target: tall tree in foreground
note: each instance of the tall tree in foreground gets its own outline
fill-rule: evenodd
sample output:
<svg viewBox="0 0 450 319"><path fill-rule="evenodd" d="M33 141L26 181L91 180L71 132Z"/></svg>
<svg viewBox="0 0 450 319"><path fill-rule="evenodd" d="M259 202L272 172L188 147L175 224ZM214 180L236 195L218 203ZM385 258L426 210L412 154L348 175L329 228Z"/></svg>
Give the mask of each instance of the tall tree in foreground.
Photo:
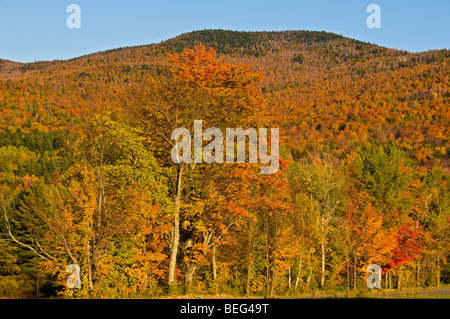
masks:
<svg viewBox="0 0 450 319"><path fill-rule="evenodd" d="M414 206L412 183L414 179L414 175L411 163L404 153L395 143L391 142L384 145L380 144L368 145L362 148L356 156L354 162L354 175L357 187L367 192L376 211L382 218L382 228L386 231L395 233L396 243L390 252L390 259L382 265L383 270L389 272L393 269L398 269L398 287L401 287L401 265L405 265L421 255L423 248L423 229L418 220L418 211Z"/></svg>
<svg viewBox="0 0 450 319"><path fill-rule="evenodd" d="M291 182L296 184L297 191L306 195L309 200L309 213L315 220L313 229L317 231L317 238L320 251L320 263L321 267L320 276L320 286L322 289L325 283L326 269L326 255L328 238L331 230L340 217L340 212L343 207L344 199L342 190L343 182L343 178L340 172L340 162L329 153L325 153L320 156L312 157L302 163L293 163L291 170Z"/></svg>
<svg viewBox="0 0 450 319"><path fill-rule="evenodd" d="M146 87L138 93L140 97L135 105L128 110L133 114L134 119L148 138L150 147L159 154L165 165L172 167L176 170L176 179L173 185L174 206L173 211L173 225L170 242L168 283L170 287L175 281L175 272L180 242L180 209L182 202L185 175L191 170L202 165L191 163L173 163L171 159L171 150L175 142L170 139L174 129L182 127L190 131L193 138L193 132L194 120L203 120L203 127L216 127L220 129L238 127L245 127L254 125L259 114L263 102L260 91L257 86L261 75L252 71L249 65L225 63L216 58L216 52L212 49L207 50L204 46L199 46L192 49L186 49L180 54L168 54L171 65L168 78L149 78Z"/></svg>

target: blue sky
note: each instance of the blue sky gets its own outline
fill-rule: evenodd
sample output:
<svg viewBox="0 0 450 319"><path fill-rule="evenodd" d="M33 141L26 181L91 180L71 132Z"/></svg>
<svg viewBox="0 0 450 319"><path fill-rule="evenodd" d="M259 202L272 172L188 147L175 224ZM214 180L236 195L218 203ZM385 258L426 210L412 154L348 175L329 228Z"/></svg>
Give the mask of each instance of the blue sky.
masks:
<svg viewBox="0 0 450 319"><path fill-rule="evenodd" d="M450 48L450 0L342 0L289 1L285 0L268 1L264 0L190 0L186 1L118 0L0 0L0 58L21 62L28 62L59 59L67 59L95 52L121 47L156 43L189 31L207 29L219 29L247 31L311 30L333 32L344 36L385 46L414 52L435 49ZM71 14L66 12L67 5L74 3L81 7L81 28L69 29L66 24L66 19ZM378 4L381 9L381 28L367 28L366 19L371 14L366 12L367 5Z"/></svg>

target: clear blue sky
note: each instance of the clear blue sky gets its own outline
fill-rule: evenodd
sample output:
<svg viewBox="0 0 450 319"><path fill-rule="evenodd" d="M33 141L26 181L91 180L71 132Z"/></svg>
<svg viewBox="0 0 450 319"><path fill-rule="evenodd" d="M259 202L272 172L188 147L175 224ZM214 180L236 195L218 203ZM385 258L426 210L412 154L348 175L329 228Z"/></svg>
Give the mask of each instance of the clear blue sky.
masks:
<svg viewBox="0 0 450 319"><path fill-rule="evenodd" d="M344 36L385 46L414 52L435 49L450 48L450 0L310 0L276 0L272 1L260 0L190 0L184 1L118 0L0 0L0 58L23 62L60 59L67 59L91 53L120 47L156 43L189 31L207 29L220 29L246 31L310 30L333 32ZM81 29L71 29L66 26L66 19L71 14L66 12L67 6L73 3L81 7ZM366 12L367 5L377 3L381 9L381 28L369 29L366 24L366 19L371 14Z"/></svg>

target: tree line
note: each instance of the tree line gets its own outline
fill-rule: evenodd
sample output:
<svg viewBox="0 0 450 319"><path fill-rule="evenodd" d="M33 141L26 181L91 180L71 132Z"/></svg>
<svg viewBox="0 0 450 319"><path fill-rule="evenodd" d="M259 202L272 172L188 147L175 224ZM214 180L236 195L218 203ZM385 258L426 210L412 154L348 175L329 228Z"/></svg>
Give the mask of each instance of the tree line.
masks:
<svg viewBox="0 0 450 319"><path fill-rule="evenodd" d="M167 54L168 72L161 76L147 75L141 85L132 86L119 104L92 103L89 115L75 136L31 133L18 139L7 132L0 148L0 203L2 222L0 226L0 294L9 296L120 297L146 297L190 293L275 296L322 291L359 291L365 289L366 267L374 262L383 269L382 288L426 287L448 282L449 228L449 201L448 176L438 164L422 173L405 148L392 139L379 142L366 140L343 152L326 144L309 146L300 154L292 143L282 143L280 151L280 170L274 175L260 175L259 164L237 163L230 164L172 163L170 152L174 142L169 136L176 127L186 127L193 133L193 121L200 118L207 127L270 127L274 124L267 97L261 91L262 73L254 71L248 64L227 62L217 58L215 50L200 46L178 53ZM81 272L81 289L68 289L66 267L71 264L79 265ZM45 161L45 170L32 170L28 164Z"/></svg>

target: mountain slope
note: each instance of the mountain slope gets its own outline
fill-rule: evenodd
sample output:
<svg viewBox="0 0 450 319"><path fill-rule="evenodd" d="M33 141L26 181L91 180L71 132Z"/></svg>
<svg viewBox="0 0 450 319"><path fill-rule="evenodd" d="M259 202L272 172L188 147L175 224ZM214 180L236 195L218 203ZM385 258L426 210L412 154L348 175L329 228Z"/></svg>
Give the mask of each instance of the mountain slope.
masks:
<svg viewBox="0 0 450 319"><path fill-rule="evenodd" d="M261 87L267 98L269 110L275 126L282 127L284 141L296 157L315 148L326 146L336 150L340 154L347 154L362 144L375 141L396 140L420 166L427 167L441 165L448 171L450 159L449 122L450 88L450 50L443 50L415 53L390 49L324 32L296 31L272 32L242 32L218 30L205 30L183 34L175 38L153 45L123 48L96 53L70 60L29 63L24 64L1 60L0 65L0 84L2 112L0 130L25 132L76 129L92 109L101 105L118 107L130 100L130 88L141 85L148 75L163 76L167 73L167 59L164 52L177 52L197 44L214 47L221 58L229 61L250 63L254 68L266 72Z"/></svg>

